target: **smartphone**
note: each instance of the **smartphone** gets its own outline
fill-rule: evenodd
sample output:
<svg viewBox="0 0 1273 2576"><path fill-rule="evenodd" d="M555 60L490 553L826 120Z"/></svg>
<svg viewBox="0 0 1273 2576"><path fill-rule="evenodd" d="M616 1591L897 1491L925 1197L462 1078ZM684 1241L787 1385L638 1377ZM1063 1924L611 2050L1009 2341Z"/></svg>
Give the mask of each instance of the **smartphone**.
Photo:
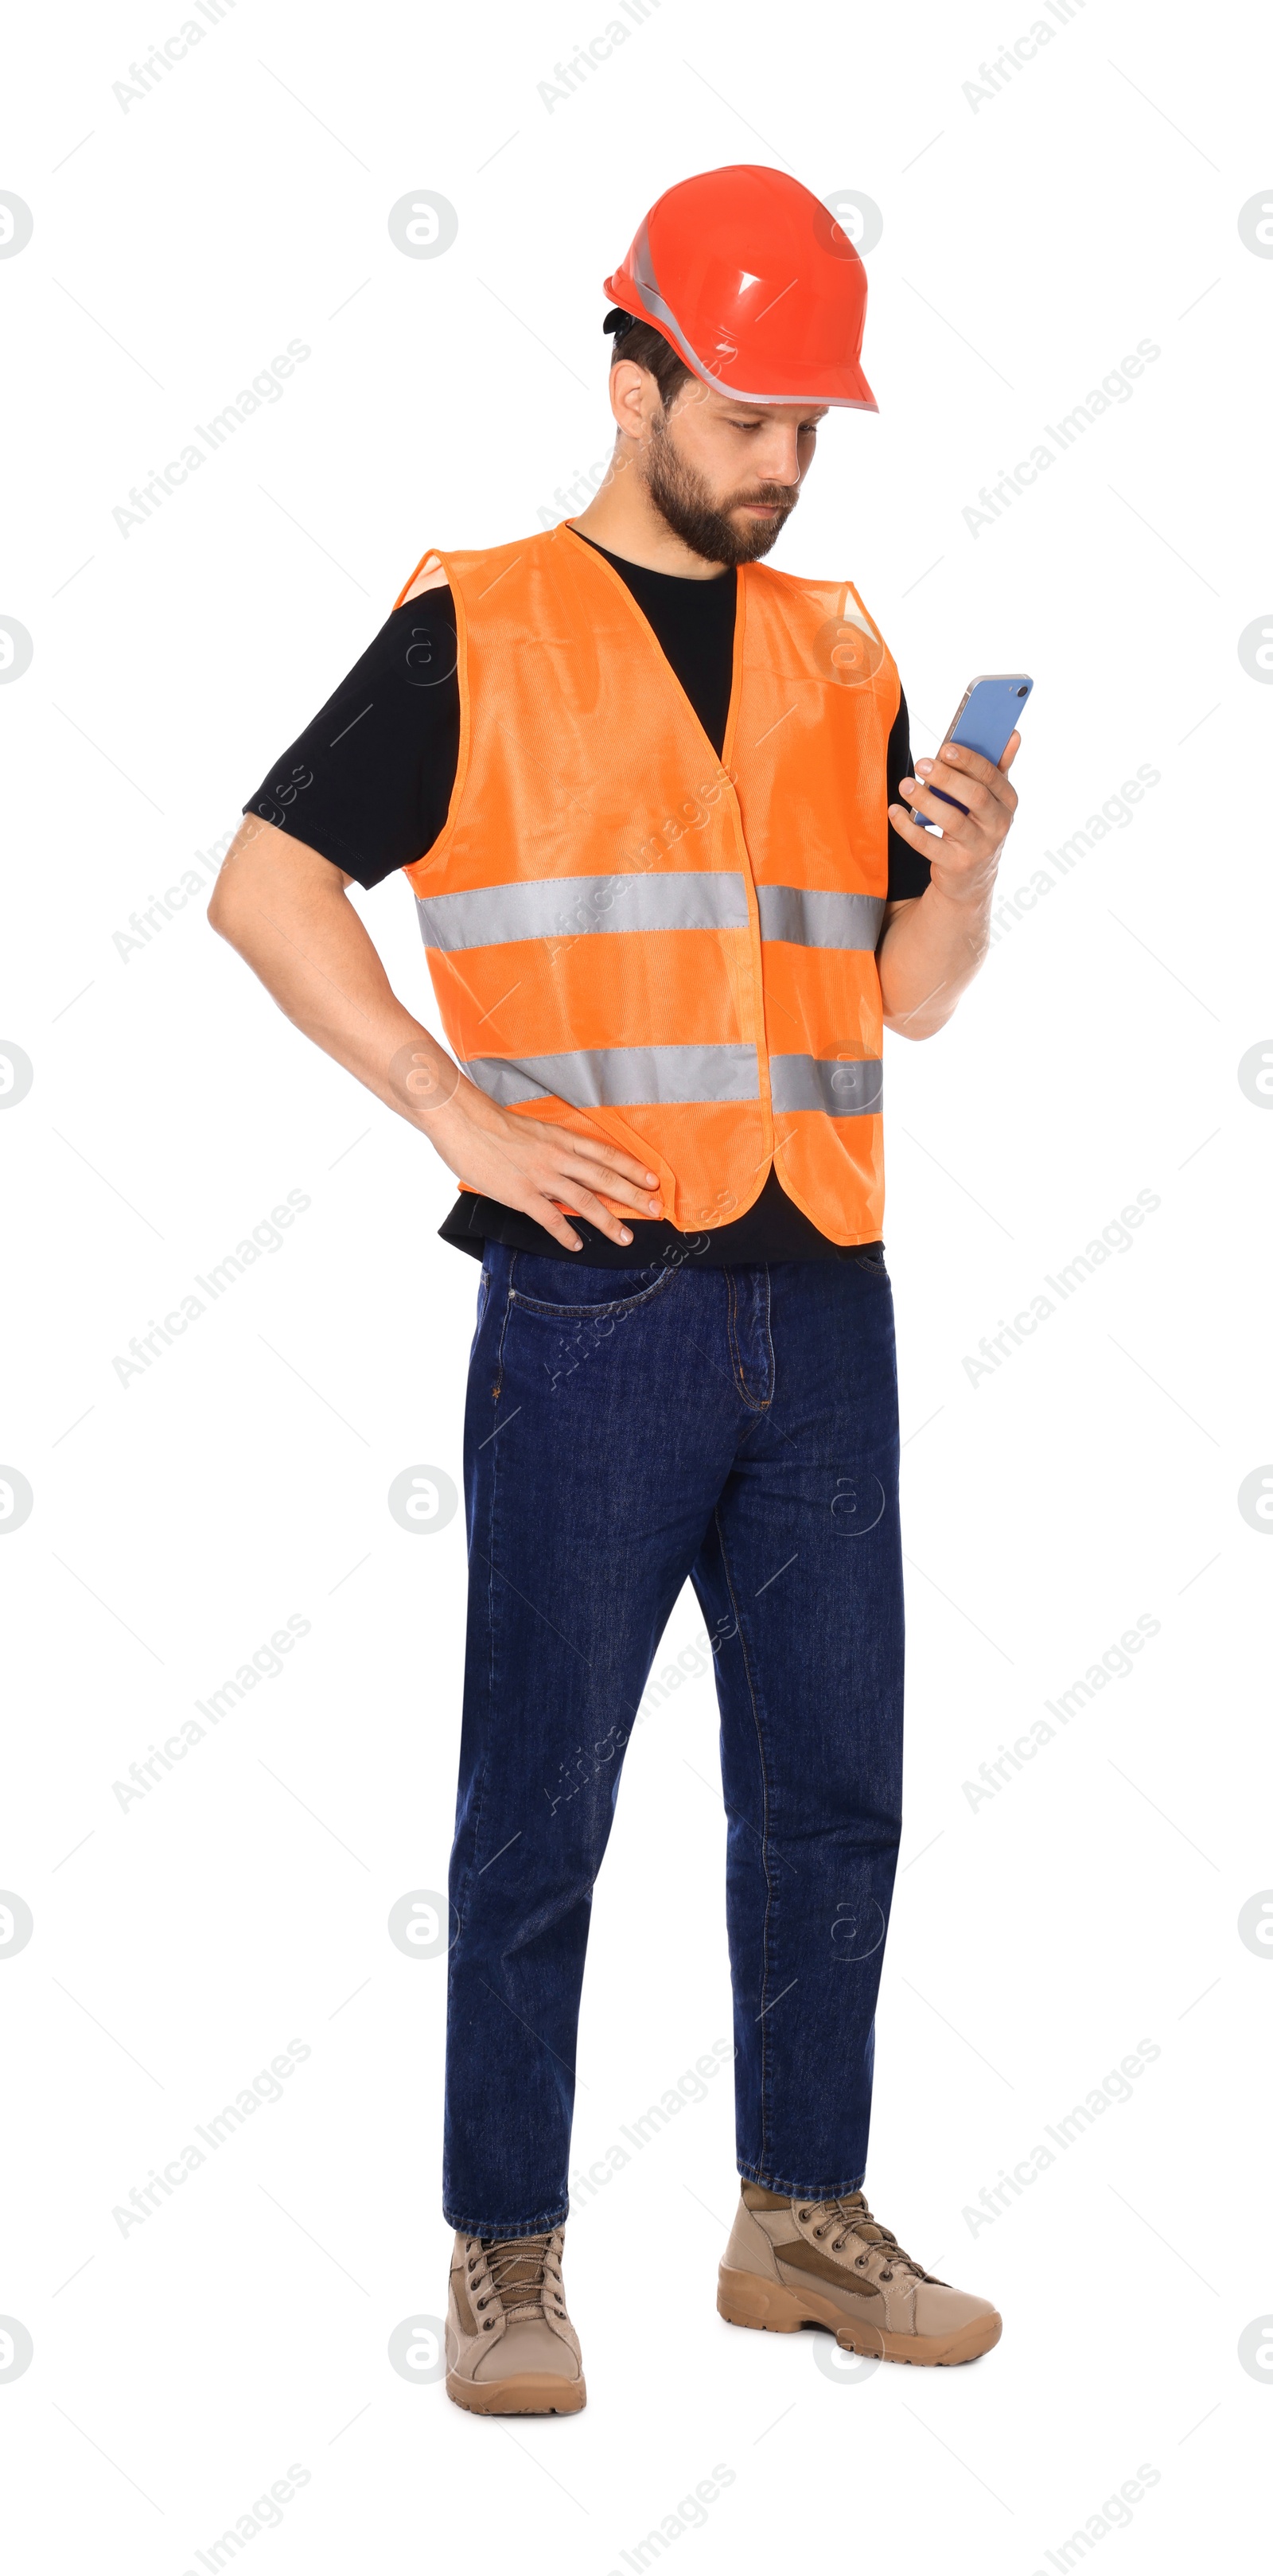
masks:
<svg viewBox="0 0 1273 2576"><path fill-rule="evenodd" d="M1019 674L979 675L969 683L943 742L957 742L975 751L997 766L1034 685L1030 676ZM969 809L942 791L934 788L929 792L964 813ZM934 828L934 819L911 807L912 819L925 828Z"/></svg>

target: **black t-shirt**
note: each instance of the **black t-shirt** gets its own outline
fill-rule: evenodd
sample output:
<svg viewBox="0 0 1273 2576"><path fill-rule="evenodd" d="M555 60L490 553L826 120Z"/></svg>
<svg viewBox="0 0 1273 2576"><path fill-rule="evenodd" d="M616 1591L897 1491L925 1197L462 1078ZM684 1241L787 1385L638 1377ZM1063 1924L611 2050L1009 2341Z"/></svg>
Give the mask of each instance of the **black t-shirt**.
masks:
<svg viewBox="0 0 1273 2576"><path fill-rule="evenodd" d="M350 673L243 808L288 831L368 889L427 853L444 826L456 776L460 723L455 612L450 588L437 588L395 610ZM627 1219L634 1241L616 1245L579 1215L570 1219L584 1247L574 1255L525 1215L470 1192L462 1193L439 1231L444 1239L480 1257L486 1239L592 1266L632 1268L661 1262L673 1248L710 1267L816 1257L852 1257L820 1233L784 1193L773 1167L757 1201L742 1217L688 1239L663 1220ZM659 573L598 549L630 588L719 757L723 749L732 681L736 574L698 581ZM929 865L888 825L888 900L920 896L929 882ZM892 803L912 765L904 694L887 745L887 798Z"/></svg>

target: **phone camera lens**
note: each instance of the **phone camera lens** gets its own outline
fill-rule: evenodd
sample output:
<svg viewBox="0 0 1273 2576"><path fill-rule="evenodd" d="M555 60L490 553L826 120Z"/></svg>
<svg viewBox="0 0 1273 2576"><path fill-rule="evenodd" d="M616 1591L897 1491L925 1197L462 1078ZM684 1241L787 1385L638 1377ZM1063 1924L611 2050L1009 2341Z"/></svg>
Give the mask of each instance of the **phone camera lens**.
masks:
<svg viewBox="0 0 1273 2576"><path fill-rule="evenodd" d="M1019 687L1016 693L1019 699L1025 698L1028 693L1027 687L1024 685Z"/></svg>

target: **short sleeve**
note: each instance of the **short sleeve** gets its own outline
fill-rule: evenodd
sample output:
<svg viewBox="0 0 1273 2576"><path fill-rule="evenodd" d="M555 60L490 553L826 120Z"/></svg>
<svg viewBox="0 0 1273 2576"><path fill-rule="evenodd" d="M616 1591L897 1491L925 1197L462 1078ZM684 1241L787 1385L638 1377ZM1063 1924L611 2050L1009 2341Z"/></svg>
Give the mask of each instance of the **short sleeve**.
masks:
<svg viewBox="0 0 1273 2576"><path fill-rule="evenodd" d="M460 723L454 602L449 588L437 588L397 608L324 706L283 754L244 807L320 853L368 889L428 852L445 823L456 776Z"/></svg>

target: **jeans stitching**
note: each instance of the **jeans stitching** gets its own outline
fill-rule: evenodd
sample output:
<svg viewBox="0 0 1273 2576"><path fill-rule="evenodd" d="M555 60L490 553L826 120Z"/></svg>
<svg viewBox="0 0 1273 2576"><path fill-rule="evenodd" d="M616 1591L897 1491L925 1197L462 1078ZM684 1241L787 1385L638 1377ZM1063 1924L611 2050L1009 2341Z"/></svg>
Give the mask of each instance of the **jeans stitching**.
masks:
<svg viewBox="0 0 1273 2576"><path fill-rule="evenodd" d="M722 1565L733 1611L742 1657L758 1747L763 1797L761 1852L767 1890L765 1916L762 1937L761 2081L760 2086L762 2159L767 2160L770 2109L768 2032L769 1922L774 1897L768 1850L769 1789L765 1748L746 1638L743 1629L736 1590L729 1564L718 1504L713 1514L721 1555Z"/></svg>
<svg viewBox="0 0 1273 2576"><path fill-rule="evenodd" d="M443 2214L444 2221L462 2235L486 2238L512 2239L550 2232L564 2225L569 2215L568 2202L554 2210L540 2213L530 2220L471 2220L455 2215L452 2210L444 2205Z"/></svg>
<svg viewBox="0 0 1273 2576"><path fill-rule="evenodd" d="M737 1312L738 1302L735 1271L727 1269L724 1274L728 1284L728 1336L735 1383L744 1402L757 1417L768 1411L772 1398L774 1366L772 1339L770 1329L770 1285L768 1268L764 1265L765 1287L764 1330L768 1357L767 1380L771 1392L760 1396L753 1395L749 1388L737 1328Z"/></svg>
<svg viewBox="0 0 1273 2576"><path fill-rule="evenodd" d="M750 2164L740 2160L736 2168L743 2179L792 2199L817 2201L845 2196L864 2187L865 2169L848 2179L811 2183L798 2181L789 2177L772 2175L768 2170L757 2170Z"/></svg>
<svg viewBox="0 0 1273 2576"><path fill-rule="evenodd" d="M749 1386L740 1330L742 1300L735 1283L736 1290L732 1312L736 1381L744 1400L753 1411L759 1410L758 1403Z"/></svg>
<svg viewBox="0 0 1273 2576"><path fill-rule="evenodd" d="M487 1619L489 1643L487 1684L489 1709L494 1707L496 1691L496 1610L495 1523L498 1494L498 1450L493 1450L491 1469L491 1489L487 1531ZM485 1749L475 1789L469 1866L464 1879L463 1901L457 1884L455 1906L457 1920L456 1941L464 1927L467 1899L475 1877L489 1768L489 1751ZM507 1329L511 1299L507 1298L497 1347L494 1399L502 1385L504 1339ZM489 1724L483 1729L484 1745L489 1748L491 1731Z"/></svg>
<svg viewBox="0 0 1273 2576"><path fill-rule="evenodd" d="M625 1298L617 1298L593 1304L557 1304L531 1296L524 1290L510 1288L510 1295L522 1311L554 1319L578 1320L582 1322L611 1315L619 1316L644 1307L664 1291L669 1283L679 1275L680 1266L669 1268L647 1287Z"/></svg>
<svg viewBox="0 0 1273 2576"><path fill-rule="evenodd" d="M488 1529L489 1548L488 1571L488 1628L490 1640L489 1676L490 1704L494 1708L496 1688L496 1622L495 1599L496 1575L496 1514L499 1495L499 1454L497 1444L493 1442L491 1473L491 1499ZM508 1290L499 1338L495 1381L497 1390L502 1389L504 1344L511 1314L514 1267L517 1258L515 1251L510 1262ZM481 1804L484 1808L487 1767L484 1762L480 1792ZM475 1831L474 1856L476 1861L477 1836Z"/></svg>

